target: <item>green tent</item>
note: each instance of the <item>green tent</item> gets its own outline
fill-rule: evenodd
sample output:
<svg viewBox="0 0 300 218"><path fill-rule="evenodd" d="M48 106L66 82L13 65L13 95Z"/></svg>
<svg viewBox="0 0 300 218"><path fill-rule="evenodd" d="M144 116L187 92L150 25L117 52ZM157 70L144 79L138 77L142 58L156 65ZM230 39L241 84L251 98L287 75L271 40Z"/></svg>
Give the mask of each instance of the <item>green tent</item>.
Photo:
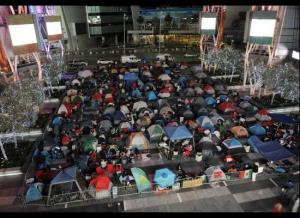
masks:
<svg viewBox="0 0 300 218"><path fill-rule="evenodd" d="M97 138L94 136L90 134L91 135L85 135L80 138L79 141L80 146L83 148L84 152L88 153L92 151L95 151L96 150L96 146L98 142Z"/></svg>
<svg viewBox="0 0 300 218"><path fill-rule="evenodd" d="M135 168L131 168L131 172L135 180L137 187L138 191L141 192L145 191L146 190L151 188L151 184L149 180L146 175L146 174L142 169L134 167Z"/></svg>
<svg viewBox="0 0 300 218"><path fill-rule="evenodd" d="M158 124L153 124L155 125L151 125L147 130L147 131L149 135L149 139L151 142L154 141L159 141L162 137L164 133L164 129Z"/></svg>

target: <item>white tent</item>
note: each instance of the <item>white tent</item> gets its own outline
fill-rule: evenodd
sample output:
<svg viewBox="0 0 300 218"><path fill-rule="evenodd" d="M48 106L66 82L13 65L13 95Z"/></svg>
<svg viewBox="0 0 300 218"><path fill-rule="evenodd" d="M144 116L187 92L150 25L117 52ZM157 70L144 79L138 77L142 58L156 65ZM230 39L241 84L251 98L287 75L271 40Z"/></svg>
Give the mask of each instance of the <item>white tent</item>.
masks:
<svg viewBox="0 0 300 218"><path fill-rule="evenodd" d="M59 114L68 113L68 111L65 105L64 104L60 104L62 105L60 106L57 113Z"/></svg>
<svg viewBox="0 0 300 218"><path fill-rule="evenodd" d="M161 74L158 78L163 81L170 81L171 79L171 77L167 74Z"/></svg>
<svg viewBox="0 0 300 218"><path fill-rule="evenodd" d="M136 101L133 105L133 111L138 111L143 108L147 108L148 106L146 102L144 101L138 101L137 103Z"/></svg>
<svg viewBox="0 0 300 218"><path fill-rule="evenodd" d="M79 71L78 74L79 77L82 78L87 78L93 76L93 72L89 70L82 70L84 71Z"/></svg>

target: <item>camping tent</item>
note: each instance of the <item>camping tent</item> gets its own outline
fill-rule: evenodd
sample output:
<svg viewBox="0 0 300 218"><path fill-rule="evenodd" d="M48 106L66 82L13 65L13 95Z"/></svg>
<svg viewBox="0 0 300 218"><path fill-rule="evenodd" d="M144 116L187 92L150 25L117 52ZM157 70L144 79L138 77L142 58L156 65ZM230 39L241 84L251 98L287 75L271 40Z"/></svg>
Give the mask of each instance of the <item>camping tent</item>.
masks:
<svg viewBox="0 0 300 218"><path fill-rule="evenodd" d="M223 117L218 114L215 114L214 116L210 118L210 119L215 126L218 122L220 120L224 122L225 121Z"/></svg>
<svg viewBox="0 0 300 218"><path fill-rule="evenodd" d="M207 97L205 100L206 104L209 106L213 106L213 107L217 104L216 100L212 97Z"/></svg>
<svg viewBox="0 0 300 218"><path fill-rule="evenodd" d="M175 183L176 178L176 174L172 172L172 171L167 168L163 168L163 169L156 170L154 176L154 182L162 188L165 188L171 186Z"/></svg>
<svg viewBox="0 0 300 218"><path fill-rule="evenodd" d="M206 85L204 88L204 91L208 94L214 94L215 92L214 88L212 88L214 87L210 85Z"/></svg>
<svg viewBox="0 0 300 218"><path fill-rule="evenodd" d="M133 111L138 111L143 108L147 108L148 106L146 102L144 101L140 101L142 100L138 101L133 104L133 109L132 107Z"/></svg>
<svg viewBox="0 0 300 218"><path fill-rule="evenodd" d="M167 98L171 96L169 88L165 87L166 88L162 88L159 92L158 96L161 98Z"/></svg>
<svg viewBox="0 0 300 218"><path fill-rule="evenodd" d="M90 181L89 186L89 190L92 185L93 188L94 186L96 190L95 197L97 199L108 197L111 195L111 190L113 185L111 181L107 175L103 173L102 173Z"/></svg>
<svg viewBox="0 0 300 218"><path fill-rule="evenodd" d="M79 140L80 145L83 149L85 153L89 153L91 151L95 151L96 149L96 148L98 141L96 137L90 134L91 135L83 135Z"/></svg>
<svg viewBox="0 0 300 218"><path fill-rule="evenodd" d="M141 192L145 191L146 190L151 188L151 184L148 178L147 177L145 172L139 168L134 167L130 169L133 176L137 186L138 191Z"/></svg>
<svg viewBox="0 0 300 218"><path fill-rule="evenodd" d="M128 147L133 146L131 147L136 148L139 150L143 150L151 148L149 142L142 132L133 132L129 135L128 140L127 148Z"/></svg>
<svg viewBox="0 0 300 218"><path fill-rule="evenodd" d="M162 74L157 78L163 81L170 81L171 79L171 77L167 74Z"/></svg>
<svg viewBox="0 0 300 218"><path fill-rule="evenodd" d="M149 138L151 142L153 141L157 141L161 139L164 133L164 129L159 125L158 124L154 124L147 128L147 132L149 136Z"/></svg>
<svg viewBox="0 0 300 218"><path fill-rule="evenodd" d="M217 107L218 109L224 113L227 113L235 111L235 107L232 103L228 102L224 102L220 103Z"/></svg>
<svg viewBox="0 0 300 218"><path fill-rule="evenodd" d="M199 125L201 128L208 129L212 132L214 132L215 128L213 123L209 118L208 116L199 116L196 120L196 121Z"/></svg>
<svg viewBox="0 0 300 218"><path fill-rule="evenodd" d="M267 109L263 109L259 110L255 115L255 118L260 121L270 121L272 118L268 115L269 113Z"/></svg>
<svg viewBox="0 0 300 218"><path fill-rule="evenodd" d="M182 125L181 126L171 127L164 127L165 131L167 135L170 139L172 141L176 140L189 139L193 138L193 136L187 128L186 126Z"/></svg>
<svg viewBox="0 0 300 218"><path fill-rule="evenodd" d="M147 94L147 100L150 101L154 101L158 99L154 91L149 91Z"/></svg>
<svg viewBox="0 0 300 218"><path fill-rule="evenodd" d="M44 184L42 183L34 183L30 185L26 193L25 200L26 204L27 203L40 200L43 198L42 193L44 186Z"/></svg>
<svg viewBox="0 0 300 218"><path fill-rule="evenodd" d="M168 106L164 106L166 107L161 108L159 112L159 114L165 118L169 117L169 114L175 114L175 113L172 109L172 108Z"/></svg>
<svg viewBox="0 0 300 218"><path fill-rule="evenodd" d="M107 120L104 120L100 121L99 126L99 130L100 132L104 132L106 133L110 131L110 130L113 126L111 121L106 119Z"/></svg>
<svg viewBox="0 0 300 218"><path fill-rule="evenodd" d="M119 129L121 132L130 132L132 130L132 126L130 122L122 122L121 124L120 122Z"/></svg>
<svg viewBox="0 0 300 218"><path fill-rule="evenodd" d="M234 138L230 138L232 139L227 139L222 142L224 146L225 144L226 148L230 150L230 149L241 148L243 147L241 143L236 139Z"/></svg>
<svg viewBox="0 0 300 218"><path fill-rule="evenodd" d="M222 181L226 180L226 176L224 172L223 172L219 166L212 166L207 169L206 168L205 174L206 174L208 178L208 182Z"/></svg>
<svg viewBox="0 0 300 218"><path fill-rule="evenodd" d="M231 128L231 132L233 133L236 138L241 138L250 136L249 135L247 129L242 126L235 126Z"/></svg>
<svg viewBox="0 0 300 218"><path fill-rule="evenodd" d="M67 89L67 96L73 96L77 95L77 90L73 89L69 89L68 91Z"/></svg>
<svg viewBox="0 0 300 218"><path fill-rule="evenodd" d="M84 71L79 71L78 74L79 77L82 78L87 78L93 76L93 72L89 70L82 70Z"/></svg>
<svg viewBox="0 0 300 218"><path fill-rule="evenodd" d="M52 190L54 189L54 186L60 186L64 187L62 189L65 191L71 192L73 188L73 183L75 183L77 187L80 192L83 199L87 199L86 198L82 192L82 190L77 180L77 168L75 166L69 167L62 170L51 180L49 187L47 203L48 205L52 194Z"/></svg>
<svg viewBox="0 0 300 218"><path fill-rule="evenodd" d="M266 134L266 130L259 124L256 124L254 125L249 128L249 132L254 135L261 136L265 134Z"/></svg>

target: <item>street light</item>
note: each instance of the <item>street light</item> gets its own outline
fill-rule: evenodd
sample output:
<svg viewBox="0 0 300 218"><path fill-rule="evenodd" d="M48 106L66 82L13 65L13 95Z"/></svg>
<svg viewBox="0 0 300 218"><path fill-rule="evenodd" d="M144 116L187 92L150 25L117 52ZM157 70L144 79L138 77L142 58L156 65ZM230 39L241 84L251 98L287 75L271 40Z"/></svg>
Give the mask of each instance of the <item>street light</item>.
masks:
<svg viewBox="0 0 300 218"><path fill-rule="evenodd" d="M125 23L128 18L124 12L123 22L124 30L124 43L123 50L124 56L126 52L125 51L125 42L126 44L125 40L126 36L125 32L126 34Z"/></svg>
<svg viewBox="0 0 300 218"><path fill-rule="evenodd" d="M159 56L160 54L160 46L161 48L160 44L162 43L160 43L161 29L161 22L162 12L161 12L159 20L160 20L159 27Z"/></svg>

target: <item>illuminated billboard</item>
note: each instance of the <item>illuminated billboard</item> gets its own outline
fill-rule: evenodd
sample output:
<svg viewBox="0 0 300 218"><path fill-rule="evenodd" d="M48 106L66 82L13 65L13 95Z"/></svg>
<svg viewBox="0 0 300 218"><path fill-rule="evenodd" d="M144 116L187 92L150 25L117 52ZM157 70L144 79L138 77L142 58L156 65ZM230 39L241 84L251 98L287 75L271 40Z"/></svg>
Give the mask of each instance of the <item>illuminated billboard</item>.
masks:
<svg viewBox="0 0 300 218"><path fill-rule="evenodd" d="M62 30L61 20L60 16L45 16L45 20L47 32L47 37L49 41L57 41L63 39L63 35Z"/></svg>
<svg viewBox="0 0 300 218"><path fill-rule="evenodd" d="M7 23L10 36L13 47L13 51L15 55L19 55L31 53L39 51L38 50L38 46L36 32L32 15L9 15L11 16L7 16Z"/></svg>

